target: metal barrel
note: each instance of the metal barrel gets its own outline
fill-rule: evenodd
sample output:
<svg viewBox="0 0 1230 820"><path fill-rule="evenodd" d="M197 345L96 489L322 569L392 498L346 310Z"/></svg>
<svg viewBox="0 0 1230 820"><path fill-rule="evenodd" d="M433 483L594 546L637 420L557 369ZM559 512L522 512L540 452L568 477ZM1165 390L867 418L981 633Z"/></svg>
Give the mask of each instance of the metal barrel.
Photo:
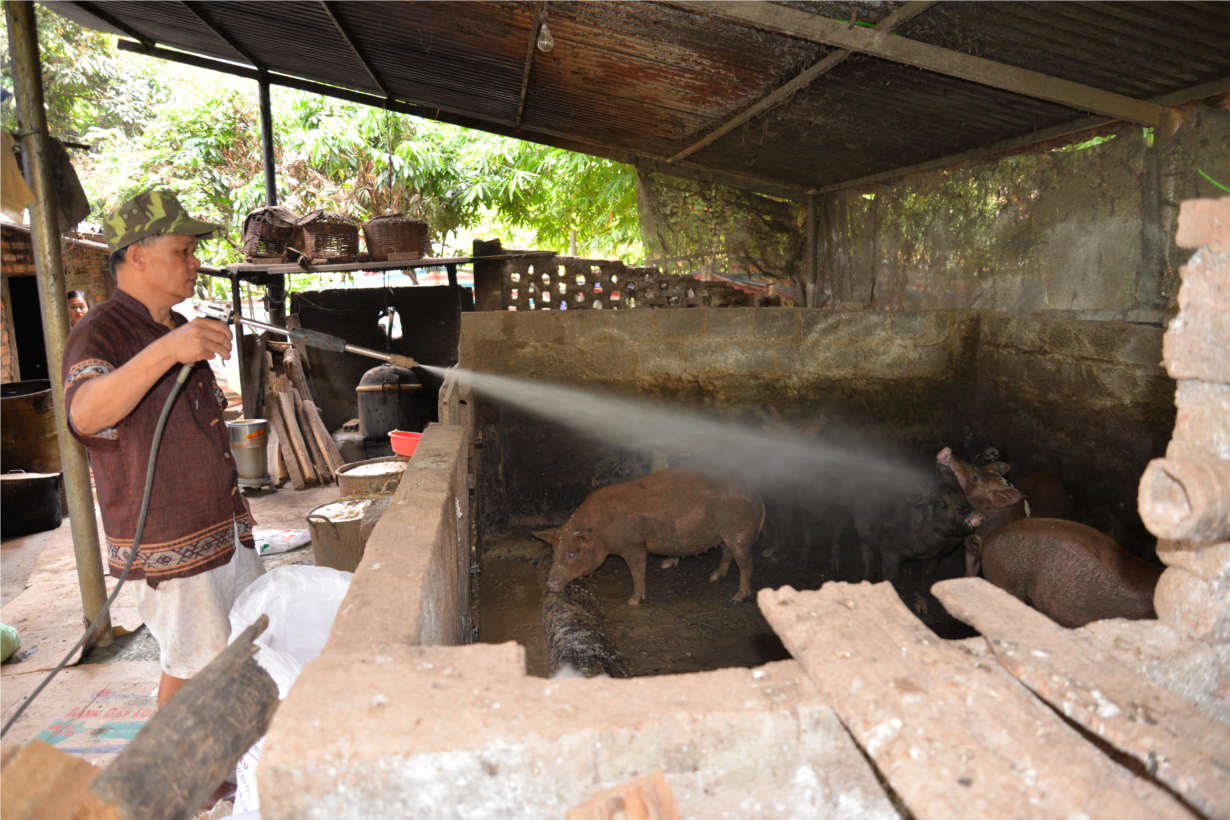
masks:
<svg viewBox="0 0 1230 820"><path fill-rule="evenodd" d="M263 419L240 419L226 422L232 454L241 479L256 479L268 475L267 455L268 433L268 421Z"/></svg>

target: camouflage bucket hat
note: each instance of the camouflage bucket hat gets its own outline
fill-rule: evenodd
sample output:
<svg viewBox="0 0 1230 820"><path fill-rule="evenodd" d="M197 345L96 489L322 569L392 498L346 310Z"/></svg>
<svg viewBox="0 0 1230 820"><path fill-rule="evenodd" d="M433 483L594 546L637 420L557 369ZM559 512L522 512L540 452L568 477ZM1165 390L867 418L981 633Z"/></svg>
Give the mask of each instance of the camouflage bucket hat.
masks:
<svg viewBox="0 0 1230 820"><path fill-rule="evenodd" d="M222 226L192 218L171 192L150 190L137 195L119 206L103 223L104 236L110 252L114 253L144 238L158 234L195 236L204 237L222 229Z"/></svg>

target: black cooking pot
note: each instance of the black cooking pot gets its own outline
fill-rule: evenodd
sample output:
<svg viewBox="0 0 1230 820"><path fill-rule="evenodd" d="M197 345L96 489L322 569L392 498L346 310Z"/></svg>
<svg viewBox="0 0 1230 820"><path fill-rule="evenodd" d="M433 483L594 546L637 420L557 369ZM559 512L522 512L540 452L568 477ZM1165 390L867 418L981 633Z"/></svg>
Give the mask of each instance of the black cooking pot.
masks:
<svg viewBox="0 0 1230 820"><path fill-rule="evenodd" d="M23 472L19 470L0 475L0 535L6 538L28 535L53 529L59 526L63 518L60 487L62 478L62 473L43 474Z"/></svg>

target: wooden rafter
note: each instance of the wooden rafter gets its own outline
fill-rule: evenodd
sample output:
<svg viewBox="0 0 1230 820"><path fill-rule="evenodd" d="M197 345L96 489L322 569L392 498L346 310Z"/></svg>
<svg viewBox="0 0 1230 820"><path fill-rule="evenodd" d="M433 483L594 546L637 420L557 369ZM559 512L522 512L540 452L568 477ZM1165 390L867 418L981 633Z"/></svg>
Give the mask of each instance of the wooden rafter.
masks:
<svg viewBox="0 0 1230 820"><path fill-rule="evenodd" d="M386 98L391 98L392 94L387 86L383 81L366 55L359 47L357 43L333 7L333 3L321 1L321 5L339 33L348 45L351 51L363 66L372 80Z"/></svg>
<svg viewBox="0 0 1230 820"><path fill-rule="evenodd" d="M848 49L838 49L807 69L787 83L769 94L710 133L667 160L673 164L714 142L740 125L781 103L822 75L827 73L840 64L853 52ZM933 2L911 2L899 8L874 26L874 31L888 33L937 4Z"/></svg>
<svg viewBox="0 0 1230 820"><path fill-rule="evenodd" d="M204 9L205 3L181 0L181 4L222 41L250 64L262 72L267 70L266 66L232 36L213 21Z"/></svg>
<svg viewBox="0 0 1230 820"><path fill-rule="evenodd" d="M541 25L546 4L546 0L540 0L534 4L533 17L533 23L530 30L524 64L518 107L515 122L515 127L520 128L528 87L528 82L533 59L534 50Z"/></svg>
<svg viewBox="0 0 1230 820"><path fill-rule="evenodd" d="M88 2L73 2L72 4L105 23L137 41L148 50L156 47L156 41L139 33L133 28L107 13L101 10L99 4Z"/></svg>
<svg viewBox="0 0 1230 820"><path fill-rule="evenodd" d="M909 166L890 170L814 189L809 193L820 194L877 184L917 173L933 170L1006 152L1019 150L1029 146L1101 126L1115 121L1104 117L1084 117L1025 135ZM1220 94L1230 92L1230 76L1221 79L1153 98L1150 102L1161 107L1180 105Z"/></svg>
<svg viewBox="0 0 1230 820"><path fill-rule="evenodd" d="M892 61L1084 111L1154 127L1161 121L1162 106L1052 76L965 54L957 51L885 34L776 4L751 0L683 0L674 4L699 13Z"/></svg>

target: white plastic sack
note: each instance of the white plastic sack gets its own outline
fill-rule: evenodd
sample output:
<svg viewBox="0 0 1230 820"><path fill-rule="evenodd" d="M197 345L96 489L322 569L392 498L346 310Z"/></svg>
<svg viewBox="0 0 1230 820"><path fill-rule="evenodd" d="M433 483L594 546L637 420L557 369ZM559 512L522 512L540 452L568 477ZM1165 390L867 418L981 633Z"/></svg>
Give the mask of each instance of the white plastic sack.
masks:
<svg viewBox="0 0 1230 820"><path fill-rule="evenodd" d="M263 556L283 553L296 548L304 546L310 542L310 530L275 530L253 529L253 535L258 553Z"/></svg>
<svg viewBox="0 0 1230 820"><path fill-rule="evenodd" d="M268 615L269 624L265 632L254 640L258 650L255 659L271 676L278 688L280 698L285 698L303 667L322 651L353 574L323 567L287 565L268 571L251 584L236 600L230 614L232 641L262 614ZM234 812L256 811L260 807L256 790L255 771L263 741L263 737L241 759L236 768L237 789Z"/></svg>

